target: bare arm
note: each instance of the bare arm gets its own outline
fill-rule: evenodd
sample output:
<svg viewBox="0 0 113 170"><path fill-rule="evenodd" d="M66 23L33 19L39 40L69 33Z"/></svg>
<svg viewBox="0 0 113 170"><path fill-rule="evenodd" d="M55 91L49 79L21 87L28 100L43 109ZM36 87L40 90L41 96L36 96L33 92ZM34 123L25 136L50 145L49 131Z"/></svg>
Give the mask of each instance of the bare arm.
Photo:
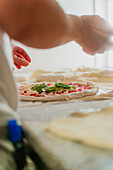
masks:
<svg viewBox="0 0 113 170"><path fill-rule="evenodd" d="M0 15L1 25L6 32L10 35L10 37L23 43L29 46L35 47L38 48L49 48L63 44L68 41L72 40L71 33L72 26L71 25L72 23L69 17L63 11L57 3L56 1L52 0L15 0L3 0L2 4L0 4Z"/></svg>
<svg viewBox="0 0 113 170"><path fill-rule="evenodd" d="M10 37L27 45L32 47L45 49L46 48L50 48L61 45L73 40L82 46L82 48L90 54L95 54L93 53L99 52L99 53L103 52L111 46L109 39L113 32L112 28L101 18L97 16L87 16L81 17L66 15L58 4L55 0L4 0L0 0L0 24L3 29L10 35Z"/></svg>

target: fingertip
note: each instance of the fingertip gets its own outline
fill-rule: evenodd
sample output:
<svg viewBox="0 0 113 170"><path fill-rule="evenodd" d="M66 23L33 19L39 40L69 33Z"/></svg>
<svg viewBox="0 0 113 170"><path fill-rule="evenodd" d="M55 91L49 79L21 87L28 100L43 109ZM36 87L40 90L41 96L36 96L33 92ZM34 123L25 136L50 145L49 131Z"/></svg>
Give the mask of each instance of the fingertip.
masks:
<svg viewBox="0 0 113 170"><path fill-rule="evenodd" d="M29 56L28 61L30 64L31 62L31 58Z"/></svg>
<svg viewBox="0 0 113 170"><path fill-rule="evenodd" d="M88 52L84 49L82 50L86 53Z"/></svg>
<svg viewBox="0 0 113 170"><path fill-rule="evenodd" d="M23 65L21 66L27 67L29 65L29 61L25 60L23 60Z"/></svg>
<svg viewBox="0 0 113 170"><path fill-rule="evenodd" d="M82 50L89 55L93 55L92 56L96 54L97 53L91 52L89 52L84 49Z"/></svg>
<svg viewBox="0 0 113 170"><path fill-rule="evenodd" d="M21 69L21 66L15 63L13 64L15 65L17 69Z"/></svg>
<svg viewBox="0 0 113 170"><path fill-rule="evenodd" d="M17 66L18 69L21 69L21 66Z"/></svg>
<svg viewBox="0 0 113 170"><path fill-rule="evenodd" d="M23 67L27 67L29 65L29 61L28 63Z"/></svg>

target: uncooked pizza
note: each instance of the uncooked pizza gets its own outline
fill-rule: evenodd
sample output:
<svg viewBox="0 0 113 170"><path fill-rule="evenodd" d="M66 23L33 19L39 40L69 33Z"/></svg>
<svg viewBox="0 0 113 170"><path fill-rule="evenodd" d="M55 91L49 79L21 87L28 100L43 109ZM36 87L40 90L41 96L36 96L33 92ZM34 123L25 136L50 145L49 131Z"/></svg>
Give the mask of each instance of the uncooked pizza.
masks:
<svg viewBox="0 0 113 170"><path fill-rule="evenodd" d="M52 101L76 99L78 99L82 98L86 96L96 95L97 91L98 93L98 88L94 86L88 84L72 83L61 83L59 82L49 83L43 82L45 83L34 83L36 84L30 83L32 84L24 83L23 85L19 86L19 93L21 100L39 101Z"/></svg>

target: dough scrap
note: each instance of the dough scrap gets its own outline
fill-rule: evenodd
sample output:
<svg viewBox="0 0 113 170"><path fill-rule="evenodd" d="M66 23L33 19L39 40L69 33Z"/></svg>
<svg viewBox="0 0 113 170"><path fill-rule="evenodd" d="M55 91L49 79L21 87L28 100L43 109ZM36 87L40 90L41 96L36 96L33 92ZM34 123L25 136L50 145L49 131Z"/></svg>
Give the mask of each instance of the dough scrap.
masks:
<svg viewBox="0 0 113 170"><path fill-rule="evenodd" d="M34 71L30 77L30 80L36 80L37 75L46 74L51 73L51 71L38 70Z"/></svg>
<svg viewBox="0 0 113 170"><path fill-rule="evenodd" d="M14 77L17 83L18 82L25 82L29 80L24 76L19 76L15 75Z"/></svg>
<svg viewBox="0 0 113 170"><path fill-rule="evenodd" d="M69 82L73 81L74 73L70 72L71 73L52 73L37 75L36 77L36 81L39 82L45 82L43 81L52 82L59 81L66 82L71 81Z"/></svg>

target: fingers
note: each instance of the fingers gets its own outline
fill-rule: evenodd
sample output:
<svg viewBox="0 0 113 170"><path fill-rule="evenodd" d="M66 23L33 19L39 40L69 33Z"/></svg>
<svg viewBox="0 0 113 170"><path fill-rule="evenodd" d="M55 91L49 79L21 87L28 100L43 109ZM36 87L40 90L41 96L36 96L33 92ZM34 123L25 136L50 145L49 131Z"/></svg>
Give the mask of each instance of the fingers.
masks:
<svg viewBox="0 0 113 170"><path fill-rule="evenodd" d="M25 59L22 55L18 54L19 55L13 55L14 60L14 64L16 64L22 66L28 66L29 64L30 63L26 60Z"/></svg>
<svg viewBox="0 0 113 170"><path fill-rule="evenodd" d="M15 63L13 64L19 69L21 69L21 66Z"/></svg>
<svg viewBox="0 0 113 170"><path fill-rule="evenodd" d="M106 46L107 51L112 50L113 50L113 36L111 36L108 41L107 45Z"/></svg>
<svg viewBox="0 0 113 170"><path fill-rule="evenodd" d="M21 69L21 66L25 66L24 67L28 66L31 61L31 59L27 53L26 54L25 50L17 46L14 46L13 49L13 53L14 65L19 69Z"/></svg>
<svg viewBox="0 0 113 170"><path fill-rule="evenodd" d="M16 55L20 54L30 63L31 62L31 58L30 57L25 51L25 50L17 46L16 45L13 49L13 54L17 54Z"/></svg>
<svg viewBox="0 0 113 170"><path fill-rule="evenodd" d="M107 50L103 49L102 49L98 51L94 52L89 52L83 49L84 52L90 55L95 55L96 53L101 54L102 54Z"/></svg>
<svg viewBox="0 0 113 170"><path fill-rule="evenodd" d="M95 55L95 53L94 52L90 52L84 49L83 50L84 52L90 55Z"/></svg>

